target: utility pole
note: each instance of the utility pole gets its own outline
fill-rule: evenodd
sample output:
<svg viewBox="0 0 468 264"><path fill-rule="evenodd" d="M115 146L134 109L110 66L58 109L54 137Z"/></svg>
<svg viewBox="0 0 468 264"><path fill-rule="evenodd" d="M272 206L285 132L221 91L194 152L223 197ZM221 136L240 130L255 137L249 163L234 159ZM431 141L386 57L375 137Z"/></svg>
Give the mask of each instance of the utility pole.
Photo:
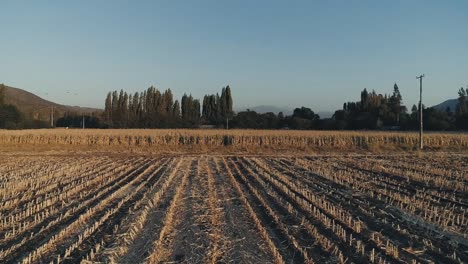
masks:
<svg viewBox="0 0 468 264"><path fill-rule="evenodd" d="M420 149L422 150L423 148L423 112L422 93L422 78L426 76L423 74L415 78L420 80L420 94L419 109L420 113L419 114L420 123L419 140Z"/></svg>
<svg viewBox="0 0 468 264"><path fill-rule="evenodd" d="M85 120L84 113L82 113L82 129L85 129Z"/></svg>

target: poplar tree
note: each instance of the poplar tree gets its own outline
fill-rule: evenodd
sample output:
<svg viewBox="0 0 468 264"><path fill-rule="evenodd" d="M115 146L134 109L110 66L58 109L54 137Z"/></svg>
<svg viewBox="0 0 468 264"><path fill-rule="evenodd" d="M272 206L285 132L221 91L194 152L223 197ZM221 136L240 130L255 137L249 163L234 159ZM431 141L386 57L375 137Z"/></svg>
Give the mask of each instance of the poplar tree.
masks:
<svg viewBox="0 0 468 264"><path fill-rule="evenodd" d="M402 97L400 93L398 85L395 82L394 86L394 90L392 95L390 98L390 105L391 111L395 117L395 121L396 125L398 125L400 121L400 114L402 111Z"/></svg>
<svg viewBox="0 0 468 264"><path fill-rule="evenodd" d="M115 126L118 119L118 95L117 91L115 91L112 93L111 114L111 126L113 127Z"/></svg>

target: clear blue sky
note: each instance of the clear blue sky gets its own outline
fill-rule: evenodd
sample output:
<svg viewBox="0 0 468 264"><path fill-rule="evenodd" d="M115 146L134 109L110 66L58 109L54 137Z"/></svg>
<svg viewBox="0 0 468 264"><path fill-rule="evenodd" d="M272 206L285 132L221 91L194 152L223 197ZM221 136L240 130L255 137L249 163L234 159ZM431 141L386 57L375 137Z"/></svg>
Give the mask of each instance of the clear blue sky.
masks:
<svg viewBox="0 0 468 264"><path fill-rule="evenodd" d="M329 111L341 108L344 101L358 100L362 88L390 93L395 82L399 85L405 104L410 108L418 99L418 83L415 76L424 72L425 104L431 105L457 96L457 88L468 85L468 1L207 1L17 1L1 0L0 8L0 83L28 90L50 100L66 104L103 107L105 95L110 90L141 91L152 85L162 90L170 87L178 99L186 91L201 99L204 94L219 92L222 86L229 84L233 91L235 108L259 105L290 106L307 106L316 111Z"/></svg>

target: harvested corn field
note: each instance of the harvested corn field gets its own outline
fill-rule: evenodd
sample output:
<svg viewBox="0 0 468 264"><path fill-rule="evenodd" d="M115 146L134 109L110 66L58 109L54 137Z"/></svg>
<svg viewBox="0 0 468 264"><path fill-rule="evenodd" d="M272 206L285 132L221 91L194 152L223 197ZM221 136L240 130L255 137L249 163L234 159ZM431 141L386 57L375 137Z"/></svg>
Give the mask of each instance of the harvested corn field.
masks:
<svg viewBox="0 0 468 264"><path fill-rule="evenodd" d="M73 152L80 151L111 151L169 153L211 153L215 152L220 154L233 153L277 153L277 152L294 154L301 153L305 154L318 151L346 152L353 151L381 151L398 150L407 151L418 150L419 142L418 134L413 132L351 131L316 131L272 130L218 130L160 129L162 130L130 129L122 130L116 129L102 130L84 129L46 129L42 130L22 130L16 131L0 130L0 150L4 151L17 150L54 150L59 151L68 150ZM463 152L468 151L468 133L426 133L424 141L426 150L439 150Z"/></svg>
<svg viewBox="0 0 468 264"><path fill-rule="evenodd" d="M7 155L1 156L0 177L0 263L156 263L169 261L191 263L461 263L468 261L468 156L455 154L411 155L297 156L228 156L206 155L183 156L115 155Z"/></svg>

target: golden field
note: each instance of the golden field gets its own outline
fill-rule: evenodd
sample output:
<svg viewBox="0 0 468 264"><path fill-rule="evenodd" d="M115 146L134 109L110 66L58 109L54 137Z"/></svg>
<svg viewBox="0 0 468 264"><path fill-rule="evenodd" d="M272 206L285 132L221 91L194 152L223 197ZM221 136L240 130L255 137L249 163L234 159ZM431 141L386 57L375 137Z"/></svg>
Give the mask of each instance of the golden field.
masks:
<svg viewBox="0 0 468 264"><path fill-rule="evenodd" d="M402 263L466 263L468 258L468 134L430 133L425 135L425 152L418 151L418 133L374 132L227 130L113 130L46 129L42 130L0 131L0 263L149 263Z"/></svg>
<svg viewBox="0 0 468 264"><path fill-rule="evenodd" d="M91 153L81 154L46 155L42 154L14 155L0 154L0 263L236 263L465 263L468 259L468 186L467 155L454 154L358 155L269 156L241 155L111 155Z"/></svg>
<svg viewBox="0 0 468 264"><path fill-rule="evenodd" d="M38 130L24 130L14 131L4 130L0 131L0 150L62 150L137 151L166 152L227 153L232 152L261 153L266 151L294 153L298 152L335 151L377 151L398 150L409 151L418 149L418 134L414 132L337 131L303 131L281 130L197 130L174 129L162 130L138 129L121 130L115 129L105 130L83 129L42 129ZM431 150L464 151L468 149L468 133L425 133L424 138L425 149Z"/></svg>

